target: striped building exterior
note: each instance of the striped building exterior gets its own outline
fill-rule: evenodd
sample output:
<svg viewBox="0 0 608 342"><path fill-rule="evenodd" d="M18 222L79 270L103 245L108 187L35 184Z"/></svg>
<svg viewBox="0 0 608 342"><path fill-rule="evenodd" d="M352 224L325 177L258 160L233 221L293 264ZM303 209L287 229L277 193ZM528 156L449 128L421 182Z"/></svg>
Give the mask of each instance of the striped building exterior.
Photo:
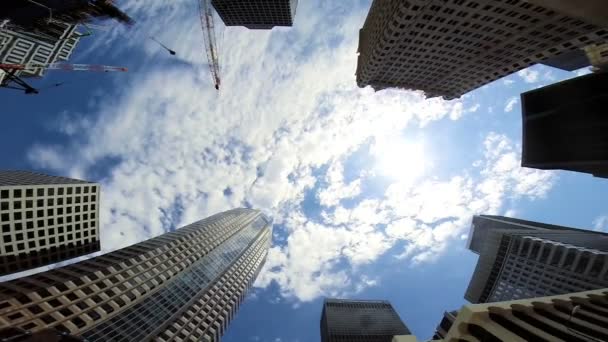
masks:
<svg viewBox="0 0 608 342"><path fill-rule="evenodd" d="M469 249L479 254L479 259L464 298L473 303L484 303L556 295L608 287L608 234L499 216L482 215L474 217L469 242Z"/></svg>
<svg viewBox="0 0 608 342"><path fill-rule="evenodd" d="M358 58L356 78L359 87L371 86L376 90L395 87L408 89L421 90L429 97L442 96L447 99L453 99L490 82L537 63L545 64L568 70L579 68L590 64L581 49L591 44L607 42L608 30L603 27L524 0L451 0L437 1L415 0L374 0L366 20L359 34Z"/></svg>
<svg viewBox="0 0 608 342"><path fill-rule="evenodd" d="M0 172L0 276L23 271L100 251L99 218L100 186L96 183L75 179L17 170L5 170Z"/></svg>
<svg viewBox="0 0 608 342"><path fill-rule="evenodd" d="M34 332L47 328L51 328L85 338L89 341L218 341L233 317L264 263L271 240L271 221L257 210L245 209L234 209L210 217L165 234L110 253L49 271L0 284L0 328L15 327Z"/></svg>

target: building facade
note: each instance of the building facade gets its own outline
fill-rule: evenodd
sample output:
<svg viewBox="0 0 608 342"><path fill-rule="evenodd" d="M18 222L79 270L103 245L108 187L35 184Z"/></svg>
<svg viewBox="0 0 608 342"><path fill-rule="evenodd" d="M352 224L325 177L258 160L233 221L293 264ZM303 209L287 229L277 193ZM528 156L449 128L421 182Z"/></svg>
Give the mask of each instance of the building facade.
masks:
<svg viewBox="0 0 608 342"><path fill-rule="evenodd" d="M434 341L436 339L446 338L448 332L452 326L455 321L458 314L458 310L454 310L454 311L447 312L449 311L444 312L443 318L442 319L438 325L434 334L433 337Z"/></svg>
<svg viewBox="0 0 608 342"><path fill-rule="evenodd" d="M608 178L608 124L608 117L604 114L608 104L608 72L598 72L574 78L529 91L521 94L523 131L522 138L522 166L541 169L559 169L587 173L599 177Z"/></svg>
<svg viewBox="0 0 608 342"><path fill-rule="evenodd" d="M68 60L79 41L81 36L77 31L76 25L71 25L60 23L49 23L45 34L35 34L22 31L15 31L5 28L0 31L0 63L4 64L51 63ZM16 71L15 75L21 77L43 76L44 69L40 68L28 68L28 69ZM0 83L2 83L4 74L7 70L0 70Z"/></svg>
<svg viewBox="0 0 608 342"><path fill-rule="evenodd" d="M474 217L469 239L469 249L479 255L479 259L464 298L473 303L482 303L556 295L608 287L608 234L498 216L483 215Z"/></svg>
<svg viewBox="0 0 608 342"><path fill-rule="evenodd" d="M549 342L591 342L608 341L608 288L602 289L561 295L483 304L470 304L462 307L453 321L449 330L446 334L440 337L434 336L432 341L442 342L467 341L504 342L544 341ZM420 342L414 335L400 335L394 337L392 342Z"/></svg>
<svg viewBox="0 0 608 342"><path fill-rule="evenodd" d="M321 342L347 342L351 341L370 342L391 342L394 335L403 335L410 334L409 330L401 320L389 301L330 299L325 299L320 323L321 337Z"/></svg>
<svg viewBox="0 0 608 342"><path fill-rule="evenodd" d="M394 87L421 90L429 97L442 96L447 99L453 99L492 81L537 63L544 63L563 68L580 67L578 50L590 44L606 42L608 38L608 29L586 22L522 0L459 0L436 2L421 0L374 0L364 25L359 34L358 60L356 74L358 87L371 86L376 90ZM569 58L560 58L567 53Z"/></svg>
<svg viewBox="0 0 608 342"><path fill-rule="evenodd" d="M34 332L48 327L82 337L89 341L183 341L187 340L206 341L218 341L241 303L264 263L271 239L271 221L257 210L245 209L234 209L210 217L165 234L110 253L46 272L0 284L0 327L15 327Z"/></svg>
<svg viewBox="0 0 608 342"><path fill-rule="evenodd" d="M506 301L496 303L469 305L463 306L444 341L546 341L555 342L560 341L575 342L608 341L608 287L604 289L522 300Z"/></svg>
<svg viewBox="0 0 608 342"><path fill-rule="evenodd" d="M216 11L223 21L226 26L244 26L250 29L271 29L276 26L292 26L295 16L298 3L298 0L250 0L246 1L234 0L210 0Z"/></svg>
<svg viewBox="0 0 608 342"><path fill-rule="evenodd" d="M2 230L0 244L0 276L62 261L94 252L100 251L99 228L99 200L100 189L98 184L69 178L52 176L24 171L0 171L0 226Z"/></svg>

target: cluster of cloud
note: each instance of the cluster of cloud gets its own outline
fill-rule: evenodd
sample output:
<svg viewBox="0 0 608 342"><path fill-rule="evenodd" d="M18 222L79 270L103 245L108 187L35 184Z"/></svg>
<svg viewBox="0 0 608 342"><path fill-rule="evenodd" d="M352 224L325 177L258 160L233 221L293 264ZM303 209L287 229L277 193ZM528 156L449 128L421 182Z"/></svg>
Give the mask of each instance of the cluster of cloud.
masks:
<svg viewBox="0 0 608 342"><path fill-rule="evenodd" d="M250 31L240 28L224 30L222 90L218 93L211 86L205 69L200 67L201 49L192 9L183 2L163 1L148 3L126 1L124 7L145 27L157 27L160 40L172 41L182 63L155 66L149 61L158 56L143 31L133 31L134 38L123 42L119 30L109 32L102 44L143 51L149 58L126 85L90 102L95 114L68 112L59 123L59 130L70 137L72 143L52 146L41 144L32 148L28 157L35 165L80 178L103 174L100 212L102 248L111 250L135 243L223 210L246 205L261 209L272 216L285 241L272 247L256 286L278 283L284 296L307 302L319 296L361 291L378 283L378 278L358 272L359 267L373 262L392 248L399 248L397 256L414 264L437 259L453 239L461 239L473 213L500 213L508 198L542 198L555 182L553 173L519 168L518 146L502 133L486 134L479 162L443 180L430 174L416 174L389 182L382 196L366 196L362 187L373 174L364 169L356 180L346 181L344 160L363 146L389 136L400 136L405 129L426 126L439 120L457 120L480 107L474 103L466 110L463 102L426 99L421 92L389 90L375 93L370 89L357 89L354 78L358 33L368 8L340 2L300 2L296 28L267 31ZM306 217L303 209L304 197L314 189L321 218ZM358 198L353 206L344 206L344 200ZM408 154L394 157L408 159Z"/></svg>
<svg viewBox="0 0 608 342"><path fill-rule="evenodd" d="M598 217L592 222L594 230L599 231L608 232L608 215L603 215Z"/></svg>

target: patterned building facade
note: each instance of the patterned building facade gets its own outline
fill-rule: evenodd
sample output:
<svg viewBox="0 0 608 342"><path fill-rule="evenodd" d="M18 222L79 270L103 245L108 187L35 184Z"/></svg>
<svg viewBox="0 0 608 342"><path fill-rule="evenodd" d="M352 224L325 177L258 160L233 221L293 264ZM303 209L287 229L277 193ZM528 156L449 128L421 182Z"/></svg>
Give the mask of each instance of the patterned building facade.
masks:
<svg viewBox="0 0 608 342"><path fill-rule="evenodd" d="M349 342L353 341L366 342L391 342L394 335L404 335L410 333L408 329L392 306L389 301L361 300L333 299L327 298L324 302L320 324L321 336L321 342Z"/></svg>
<svg viewBox="0 0 608 342"><path fill-rule="evenodd" d="M0 238L0 276L62 261L94 252L100 251L99 232L99 185L91 182L24 171L0 171L0 226L2 230Z"/></svg>
<svg viewBox="0 0 608 342"><path fill-rule="evenodd" d="M576 51L590 44L606 42L608 38L608 30L583 21L522 0L450 0L429 2L424 0L374 0L364 25L359 34L358 60L356 73L358 86L363 87L370 85L377 90L393 87L421 90L429 97L442 96L447 99L456 98L487 83L537 63L545 63L553 65L579 65L559 58L566 54L578 59L581 54Z"/></svg>
<svg viewBox="0 0 608 342"><path fill-rule="evenodd" d="M225 330L264 263L271 239L271 221L258 211L249 209L234 209L210 217L157 237L104 255L39 274L0 284L0 328L11 326L34 332L48 327L84 337L89 341L143 341L147 340L168 341L217 341Z"/></svg>
<svg viewBox="0 0 608 342"><path fill-rule="evenodd" d="M47 33L43 34L36 34L20 31L16 31L6 28L0 29L0 63L11 64L44 63L51 63L68 60L79 41L81 36L77 31L77 26L60 23L49 23L47 27ZM42 76L44 70L41 68L35 68L17 71L16 75L21 77ZM0 70L0 83L2 80L4 71Z"/></svg>
<svg viewBox="0 0 608 342"><path fill-rule="evenodd" d="M226 26L244 26L250 29L271 29L276 26L292 26L296 12L298 0L250 0L246 1L234 0L210 0L214 7Z"/></svg>
<svg viewBox="0 0 608 342"><path fill-rule="evenodd" d="M508 342L543 341L550 342L591 342L608 341L608 288L602 289L561 295L483 304L471 304L463 306L459 311L448 332L440 338L434 337L433 341L457 342L461 341ZM402 335L393 337L392 342L418 342L415 336L409 335Z"/></svg>
<svg viewBox="0 0 608 342"><path fill-rule="evenodd" d="M608 234L497 216L482 215L474 217L469 243L469 249L479 254L479 259L464 298L473 303L493 302L556 295L608 287Z"/></svg>

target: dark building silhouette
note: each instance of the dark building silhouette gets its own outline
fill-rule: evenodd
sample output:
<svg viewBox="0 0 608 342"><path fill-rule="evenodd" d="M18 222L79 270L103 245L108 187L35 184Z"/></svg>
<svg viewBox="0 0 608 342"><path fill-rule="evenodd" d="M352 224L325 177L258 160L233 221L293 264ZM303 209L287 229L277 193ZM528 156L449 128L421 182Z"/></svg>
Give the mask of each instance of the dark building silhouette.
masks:
<svg viewBox="0 0 608 342"><path fill-rule="evenodd" d="M99 228L99 203L100 188L98 184L75 179L47 175L25 171L9 170L0 172L0 276L35 268L100 251Z"/></svg>
<svg viewBox="0 0 608 342"><path fill-rule="evenodd" d="M271 221L257 210L247 209L235 209L220 213L165 234L109 253L63 267L0 284L0 329L11 327L37 332L47 328L52 328L85 338L88 342L101 341L218 341L235 314L265 261L271 239Z"/></svg>
<svg viewBox="0 0 608 342"><path fill-rule="evenodd" d="M448 333L456 319L458 314L458 310L448 312L444 312L443 318L440 322L437 327L434 336L433 334L433 339L442 339L446 337Z"/></svg>
<svg viewBox="0 0 608 342"><path fill-rule="evenodd" d="M17 328L7 328L3 329L0 329L0 341L21 342L84 342L84 339L68 334L70 333L63 332L53 329L44 329L36 332L32 332Z"/></svg>
<svg viewBox="0 0 608 342"><path fill-rule="evenodd" d="M577 50L589 45L608 41L608 29L522 0L497 1L493 0L463 0L431 2L424 0L374 0L364 25L359 34L358 58L356 78L359 87L371 86L376 90L394 87L421 90L429 97L442 96L447 99L453 99L492 81L537 63L545 63L568 70L589 64Z"/></svg>
<svg viewBox="0 0 608 342"><path fill-rule="evenodd" d="M464 298L473 303L485 303L564 294L572 292L591 290L608 287L608 234L604 233L498 216L483 215L474 217L469 238L468 248L480 256Z"/></svg>
<svg viewBox="0 0 608 342"><path fill-rule="evenodd" d="M84 23L99 19L106 19L111 18L123 23L130 25L134 23L133 19L131 18L114 4L114 0L38 0L34 1L12 0L3 0L2 5L2 11L0 14L0 21L7 18L11 27L18 27L26 31L42 35L46 34L48 29L47 26L52 23L69 24L75 24Z"/></svg>
<svg viewBox="0 0 608 342"><path fill-rule="evenodd" d="M608 72L594 73L564 81L523 93L521 97L523 122L522 166L540 169L560 169L588 173L598 177L608 178L608 117L606 113L608 106Z"/></svg>
<svg viewBox="0 0 608 342"><path fill-rule="evenodd" d="M322 315L320 323L321 337L321 342L344 342L349 341L372 342L391 342L394 335L410 335L409 330L401 320L389 301L360 300L330 299L329 298L324 300Z"/></svg>
<svg viewBox="0 0 608 342"><path fill-rule="evenodd" d="M276 26L292 26L296 12L298 0L249 0L245 1L239 0L210 0L213 6L223 21L226 26L244 26L250 29L271 29Z"/></svg>

